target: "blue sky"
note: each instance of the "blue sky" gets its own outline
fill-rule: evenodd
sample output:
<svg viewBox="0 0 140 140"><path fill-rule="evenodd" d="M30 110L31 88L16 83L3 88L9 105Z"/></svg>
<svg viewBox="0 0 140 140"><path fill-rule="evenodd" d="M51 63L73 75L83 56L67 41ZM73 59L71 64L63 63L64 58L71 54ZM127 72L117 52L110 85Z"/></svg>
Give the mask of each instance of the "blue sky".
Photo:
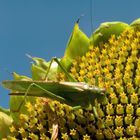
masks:
<svg viewBox="0 0 140 140"><path fill-rule="evenodd" d="M34 56L42 57L48 61L54 56L58 57L62 57L69 37L72 30L75 22L80 15L82 14L86 15L80 20L80 27L89 37L91 33L91 21L90 4L90 0L63 0L59 1L55 0L0 0L0 81L8 79L13 79L10 73L14 71L20 74L26 75L30 76L30 60L24 55L27 53ZM127 23L131 23L134 20L140 17L140 0L93 0L93 7L92 12L93 26L92 24L94 30L98 27L100 23L107 21L122 21ZM9 91L1 87L0 88L0 106L8 108L9 104L9 97L8 95ZM5 71L8 70L9 72Z"/></svg>

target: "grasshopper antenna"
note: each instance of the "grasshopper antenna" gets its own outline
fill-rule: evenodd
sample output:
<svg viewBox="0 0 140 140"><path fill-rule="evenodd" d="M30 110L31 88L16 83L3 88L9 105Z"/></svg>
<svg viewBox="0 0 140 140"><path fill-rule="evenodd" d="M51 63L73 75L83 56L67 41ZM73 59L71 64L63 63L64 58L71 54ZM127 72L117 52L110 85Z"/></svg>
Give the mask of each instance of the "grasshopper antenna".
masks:
<svg viewBox="0 0 140 140"><path fill-rule="evenodd" d="M91 27L91 35L93 31L93 10L92 12L93 8L93 0L90 0L90 15Z"/></svg>
<svg viewBox="0 0 140 140"><path fill-rule="evenodd" d="M28 58L34 61L33 58L34 57L28 54L25 54ZM30 64L33 64L33 62L30 62Z"/></svg>
<svg viewBox="0 0 140 140"><path fill-rule="evenodd" d="M33 57L31 55L27 54L25 54L28 58L32 59Z"/></svg>
<svg viewBox="0 0 140 140"><path fill-rule="evenodd" d="M91 29L91 35L93 39L92 31L93 33L93 0L90 0L90 17ZM93 41L90 41L90 45L93 45Z"/></svg>

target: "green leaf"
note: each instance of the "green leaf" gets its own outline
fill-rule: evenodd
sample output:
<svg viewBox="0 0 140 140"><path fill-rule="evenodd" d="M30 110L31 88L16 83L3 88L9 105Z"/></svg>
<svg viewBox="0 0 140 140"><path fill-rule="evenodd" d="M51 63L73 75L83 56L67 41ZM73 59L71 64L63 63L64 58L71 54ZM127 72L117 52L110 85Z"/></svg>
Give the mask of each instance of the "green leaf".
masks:
<svg viewBox="0 0 140 140"><path fill-rule="evenodd" d="M32 79L35 80L42 80L40 81L49 80L56 80L57 70L58 64L55 63L57 62L52 62L52 64L49 71L48 76L47 74L47 70L49 67L51 61L50 61L48 62L47 63L47 67L48 68L44 69L38 65L32 64L31 70L32 72ZM60 60L59 58L58 60Z"/></svg>
<svg viewBox="0 0 140 140"><path fill-rule="evenodd" d="M136 29L136 30L140 30L140 18L139 18L135 20L129 25L132 27Z"/></svg>
<svg viewBox="0 0 140 140"><path fill-rule="evenodd" d="M46 79L46 71L42 68L37 65L33 64L32 64L31 68L32 74L32 79L35 80L41 80L42 81Z"/></svg>
<svg viewBox="0 0 140 140"><path fill-rule="evenodd" d="M108 42L108 41L112 34L113 36L113 33L116 37L120 35L125 29L129 27L129 25L125 23L121 22L117 22L118 21L114 22L105 22L100 25L95 32L94 31L90 38L91 43L95 46L98 46L99 48L100 45L105 43Z"/></svg>
<svg viewBox="0 0 140 140"><path fill-rule="evenodd" d="M0 139L5 138L6 138L6 137L9 133L9 128L11 125L13 121L13 120L10 116L3 112L0 112Z"/></svg>
<svg viewBox="0 0 140 140"><path fill-rule="evenodd" d="M61 62L64 67L68 70L69 70L72 63L73 59L77 58L79 56L83 56L89 49L89 39L86 35L86 34L82 32L79 28L79 26L77 22L74 27L73 31L70 37L65 51L64 56L61 60L60 62ZM59 71L61 71L60 69L59 67Z"/></svg>
<svg viewBox="0 0 140 140"><path fill-rule="evenodd" d="M47 69L49 64L45 59L37 57L33 57L28 54L27 55L28 57L33 60L35 65L45 70Z"/></svg>
<svg viewBox="0 0 140 140"><path fill-rule="evenodd" d="M0 112L2 112L8 115L9 117L10 113L10 109L6 109L2 107L0 107Z"/></svg>
<svg viewBox="0 0 140 140"><path fill-rule="evenodd" d="M11 73L13 74L14 81L15 80L20 80L25 81L23 80L27 81L30 80L28 81L32 80L32 79L26 76L17 74L16 72Z"/></svg>

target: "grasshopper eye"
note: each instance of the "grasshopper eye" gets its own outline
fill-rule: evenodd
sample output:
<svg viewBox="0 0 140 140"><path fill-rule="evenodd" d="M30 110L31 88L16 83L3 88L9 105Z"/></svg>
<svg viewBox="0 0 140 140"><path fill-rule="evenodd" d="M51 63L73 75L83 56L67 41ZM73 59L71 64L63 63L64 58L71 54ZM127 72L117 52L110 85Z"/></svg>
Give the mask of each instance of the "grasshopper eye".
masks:
<svg viewBox="0 0 140 140"><path fill-rule="evenodd" d="M86 84L85 83L83 87L85 88L83 89L89 89L90 87L90 85Z"/></svg>
<svg viewBox="0 0 140 140"><path fill-rule="evenodd" d="M104 89L103 87L102 92L105 93L106 91L105 87Z"/></svg>
<svg viewBox="0 0 140 140"><path fill-rule="evenodd" d="M97 90L96 87L93 86L88 84L85 84L84 87L84 89L91 90Z"/></svg>

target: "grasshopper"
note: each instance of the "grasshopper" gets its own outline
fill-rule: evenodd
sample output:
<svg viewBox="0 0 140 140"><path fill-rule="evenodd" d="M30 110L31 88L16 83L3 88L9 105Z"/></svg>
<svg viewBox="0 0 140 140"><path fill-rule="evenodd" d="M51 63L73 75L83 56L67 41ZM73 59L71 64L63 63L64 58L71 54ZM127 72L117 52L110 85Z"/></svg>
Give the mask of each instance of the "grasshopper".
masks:
<svg viewBox="0 0 140 140"><path fill-rule="evenodd" d="M95 105L95 101L101 102L104 99L106 90L105 89L96 87L92 85L88 84L84 82L78 82L72 77L61 63L57 58L52 58L51 62L46 72L46 76L48 75L50 68L54 60L57 64L58 64L65 74L70 82L66 82L46 81L35 81L31 80L23 81L11 80L3 81L2 84L4 87L10 89L11 91L10 95L19 96L25 96L24 100L21 104L19 108L20 108L23 103L24 103L27 96L45 97L54 100L56 100L71 106L73 109L84 108L88 107L90 105ZM95 107L93 107L94 114L98 117Z"/></svg>

